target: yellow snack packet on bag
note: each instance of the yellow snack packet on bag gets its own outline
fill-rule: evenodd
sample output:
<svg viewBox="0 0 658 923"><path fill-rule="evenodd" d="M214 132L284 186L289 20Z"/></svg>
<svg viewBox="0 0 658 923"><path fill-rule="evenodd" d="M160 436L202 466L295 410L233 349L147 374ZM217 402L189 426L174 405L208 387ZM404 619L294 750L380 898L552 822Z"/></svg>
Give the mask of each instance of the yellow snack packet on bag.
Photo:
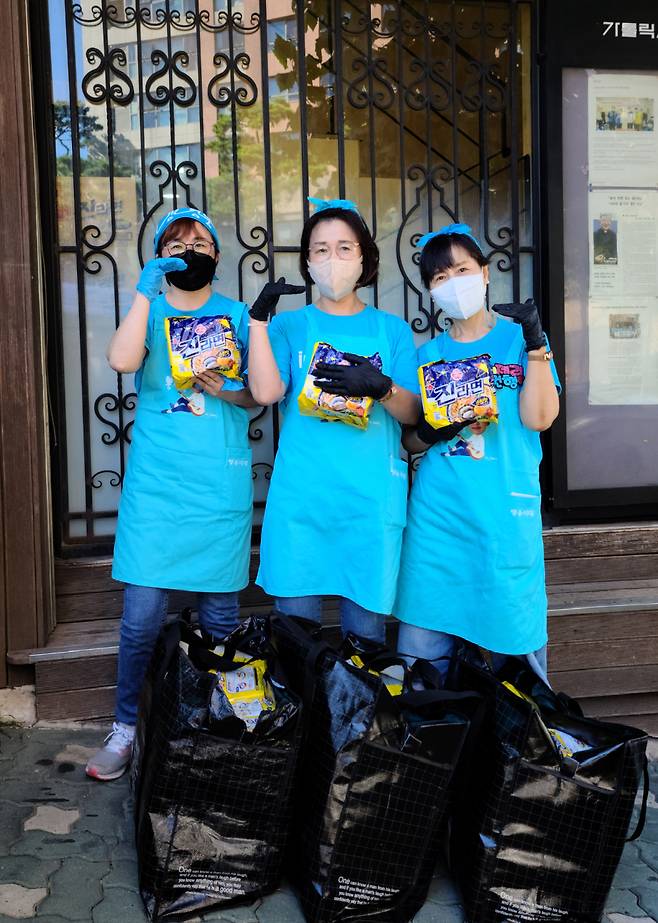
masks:
<svg viewBox="0 0 658 923"><path fill-rule="evenodd" d="M479 422L494 423L498 421L497 397L493 382L489 354L458 361L437 361L424 364L418 370L424 416L428 423L436 430L455 423L474 423Z"/></svg>
<svg viewBox="0 0 658 923"><path fill-rule="evenodd" d="M330 394L314 384L316 363L320 363L349 365L342 352L323 342L316 342L303 386L298 398L298 406L301 414L316 417L325 421L340 422L365 430L368 426L369 414L375 400L370 397L346 396ZM381 358L377 352L366 359L381 372L383 366Z"/></svg>
<svg viewBox="0 0 658 923"><path fill-rule="evenodd" d="M240 380L241 356L234 327L229 317L223 315L198 317L182 315L165 318L165 330L172 377L176 387L181 390L191 387L198 372L211 371L217 372L229 379Z"/></svg>
<svg viewBox="0 0 658 923"><path fill-rule="evenodd" d="M224 692L235 714L244 721L249 731L253 730L262 712L274 710L276 706L275 696L271 686L266 677L267 666L264 660L254 660L246 664L240 665L234 670L223 671L218 674L218 681Z"/></svg>

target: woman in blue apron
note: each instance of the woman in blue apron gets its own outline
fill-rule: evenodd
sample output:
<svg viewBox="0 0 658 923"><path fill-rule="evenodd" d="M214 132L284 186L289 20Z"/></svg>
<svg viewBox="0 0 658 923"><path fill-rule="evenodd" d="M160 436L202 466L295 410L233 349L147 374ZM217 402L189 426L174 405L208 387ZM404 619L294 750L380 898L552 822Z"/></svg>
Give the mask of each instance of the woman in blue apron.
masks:
<svg viewBox="0 0 658 923"><path fill-rule="evenodd" d="M412 489L394 613L400 622L398 650L408 656L433 659L444 673L456 638L463 638L494 653L526 655L537 673L546 676L547 609L538 469L541 456L539 432L550 427L558 412L558 379L535 304L496 305L491 313L484 307L489 263L468 225L451 225L421 238L420 275L435 304L451 322L449 328L418 350L418 365L440 360L453 361L484 355L490 356L500 421L448 426L436 431L422 416L416 428L405 432L404 445L412 453L424 452Z"/></svg>
<svg viewBox="0 0 658 923"><path fill-rule="evenodd" d="M215 227L206 215L192 208L180 208L166 215L157 226L154 243L155 257L143 267L133 305L117 329L107 352L111 367L122 373L135 372L138 406L132 432L130 457L121 495L112 576L125 584L118 662L116 720L103 748L88 761L87 774L102 781L119 777L129 763L139 695L145 672L167 608L169 590L196 591L201 627L220 639L238 623L238 591L248 583L252 505L251 453L248 444L248 416L245 408L255 404L241 381L231 380L211 371L198 371L192 388L177 388L172 378L164 320L184 316L200 319L196 326L190 326L189 350L207 347L209 354L226 344L224 334L205 318L227 317L242 358L242 367L246 366L247 307L211 290L221 247ZM165 278L169 284L166 294L159 294Z"/></svg>
<svg viewBox="0 0 658 923"><path fill-rule="evenodd" d="M292 289L281 280L265 287L250 312L250 385L256 401L267 405L282 400L283 422L263 523L258 584L275 597L278 610L319 620L323 595L340 596L342 628L376 640L384 639L384 616L392 611L403 529L406 519L407 465L400 457L401 423L415 423L419 414L414 346L410 328L403 320L364 303L357 294L359 287L373 284L377 276L379 253L373 238L354 204L345 200L313 201L317 209L304 225L300 247L300 271L306 282L317 284L318 298L306 307L277 315L268 327L268 318L280 295ZM346 401L355 396L373 399L367 429L303 413L298 402L317 342L345 353L344 364L319 364L313 379L321 394L318 402ZM366 359L379 354L381 369Z"/></svg>

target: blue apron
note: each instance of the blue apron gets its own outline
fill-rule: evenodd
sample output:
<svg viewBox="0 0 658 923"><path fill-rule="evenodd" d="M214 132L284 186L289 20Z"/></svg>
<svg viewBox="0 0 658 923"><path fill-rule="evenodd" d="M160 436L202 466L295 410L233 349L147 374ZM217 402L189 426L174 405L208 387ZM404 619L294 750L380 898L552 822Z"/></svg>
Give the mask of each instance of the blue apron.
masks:
<svg viewBox="0 0 658 923"><path fill-rule="evenodd" d="M431 446L420 463L411 494L394 615L409 624L454 634L498 653L524 654L538 650L546 643L546 601L540 491L538 471L541 454L539 434L524 427L519 414L519 389L523 385L526 359L520 326L499 320L486 336L474 343L455 342L446 332L419 350L419 363L440 359L455 360L486 353L491 354L500 416L498 424L464 429L456 439Z"/></svg>
<svg viewBox="0 0 658 923"><path fill-rule="evenodd" d="M135 380L139 396L128 465L121 497L112 572L115 580L138 585L203 592L233 592L248 584L253 493L250 449L248 443L248 416L246 410L195 390L177 391L171 378L164 326L165 317L177 314L162 294L151 304L147 356ZM203 306L187 314L229 315L237 332L244 326L243 315L246 306L215 293Z"/></svg>
<svg viewBox="0 0 658 923"><path fill-rule="evenodd" d="M316 341L328 340L337 349L367 356L379 351L385 374L392 361L383 315L377 315L378 336L330 335L322 329L322 313L312 305L305 310L308 324L305 347L293 360L291 381L284 404L285 414L263 522L260 561L257 583L273 596L340 595L371 611L390 614L395 596L403 528L406 520L407 464L400 459L400 426L378 402L372 408L368 427L365 432L339 422L326 422L300 414L297 402Z"/></svg>

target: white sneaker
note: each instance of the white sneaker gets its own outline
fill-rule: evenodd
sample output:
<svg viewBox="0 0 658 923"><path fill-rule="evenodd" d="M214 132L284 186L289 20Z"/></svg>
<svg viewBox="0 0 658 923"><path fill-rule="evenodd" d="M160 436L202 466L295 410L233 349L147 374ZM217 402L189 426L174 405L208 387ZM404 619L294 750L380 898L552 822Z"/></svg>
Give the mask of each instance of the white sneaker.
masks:
<svg viewBox="0 0 658 923"><path fill-rule="evenodd" d="M86 772L88 776L101 781L109 781L120 777L125 771L130 763L135 731L135 726L114 722L110 734L105 738L104 746L91 757L86 766Z"/></svg>

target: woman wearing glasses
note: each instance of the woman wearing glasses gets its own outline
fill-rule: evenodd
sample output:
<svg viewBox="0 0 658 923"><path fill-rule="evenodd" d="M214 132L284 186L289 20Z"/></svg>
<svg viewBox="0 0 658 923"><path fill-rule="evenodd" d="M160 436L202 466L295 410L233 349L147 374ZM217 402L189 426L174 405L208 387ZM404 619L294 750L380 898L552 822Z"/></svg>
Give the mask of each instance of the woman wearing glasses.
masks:
<svg viewBox="0 0 658 923"><path fill-rule="evenodd" d="M477 421L455 422L437 431L422 416L415 428L405 431L404 444L411 453L423 453L410 498L395 614L400 621L398 650L411 658L431 659L445 676L460 637L491 652L494 669L506 654L525 656L534 670L546 680L546 600L539 475L541 448L539 433L549 428L559 412L558 377L535 304L496 304L490 312L486 306L486 290L489 283L488 259L468 224L452 224L419 238L422 283L450 326L418 351L418 365L438 361L457 362L487 355L497 400L498 422ZM455 394L470 392L461 369L454 369Z"/></svg>
<svg viewBox="0 0 658 923"><path fill-rule="evenodd" d="M267 285L250 311L250 384L257 403L272 404L282 400L283 424L262 528L261 561L257 582L276 599L280 612L320 620L323 595L340 596L342 628L376 640L384 640L384 615L392 612L403 529L406 520L407 466L400 458L401 423L415 423L419 414L414 346L410 328L400 319L363 302L357 292L377 279L379 251L355 204L344 200L321 201L312 199L317 208L303 227L300 246L300 272L307 283L317 285L318 298L302 309L278 314L268 326L268 319L280 296L295 289L281 281ZM366 430L300 413L299 401L316 343L325 343L345 354L342 365L316 365L314 381L325 395L368 397L375 401ZM381 358L381 371L365 358L376 354Z"/></svg>
<svg viewBox="0 0 658 923"><path fill-rule="evenodd" d="M107 357L112 368L121 373L135 373L135 385L139 396L127 472L123 483L113 563L113 578L125 584L118 662L116 721L104 747L89 760L86 773L99 780L118 778L129 764L141 683L166 611L169 589L196 591L201 626L220 639L238 624L238 591L248 583L252 502L251 465L246 408L255 404L241 382L227 380L216 372L199 370L191 388L177 389L171 374L165 321L169 318L190 318L184 329L189 349L218 350L226 324L218 331L217 316L228 318L245 366L247 337L246 306L211 290L219 258L220 242L212 220L196 209L180 208L163 217L156 230L154 244L155 257L144 265L133 304L111 340ZM165 294L160 294L165 278L168 284Z"/></svg>

